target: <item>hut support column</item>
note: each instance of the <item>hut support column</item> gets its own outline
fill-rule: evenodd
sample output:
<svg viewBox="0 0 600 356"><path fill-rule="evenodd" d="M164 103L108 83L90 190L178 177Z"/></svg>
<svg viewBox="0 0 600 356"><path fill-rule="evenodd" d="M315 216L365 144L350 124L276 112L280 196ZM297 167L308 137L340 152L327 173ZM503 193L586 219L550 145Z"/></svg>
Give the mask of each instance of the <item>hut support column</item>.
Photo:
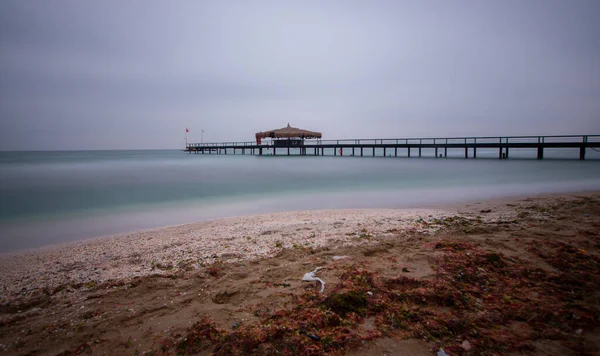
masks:
<svg viewBox="0 0 600 356"><path fill-rule="evenodd" d="M383 151L383 156L386 157L387 156L386 152L386 148L384 146Z"/></svg>
<svg viewBox="0 0 600 356"><path fill-rule="evenodd" d="M355 156L355 149L356 148L352 147L352 156Z"/></svg>
<svg viewBox="0 0 600 356"><path fill-rule="evenodd" d="M395 157L397 157L397 147L395 147Z"/></svg>
<svg viewBox="0 0 600 356"><path fill-rule="evenodd" d="M361 147L360 150L360 156L363 157L363 147Z"/></svg>
<svg viewBox="0 0 600 356"><path fill-rule="evenodd" d="M438 147L435 147L435 156L437 159L438 155Z"/></svg>
<svg viewBox="0 0 600 356"><path fill-rule="evenodd" d="M411 156L411 147L408 147L408 158L412 157Z"/></svg>
<svg viewBox="0 0 600 356"><path fill-rule="evenodd" d="M538 147L537 152L537 159L539 160L543 159L543 147L539 146L541 147Z"/></svg>
<svg viewBox="0 0 600 356"><path fill-rule="evenodd" d="M474 147L473 150L473 158L476 158L476 154L477 150L476 152L476 147Z"/></svg>
<svg viewBox="0 0 600 356"><path fill-rule="evenodd" d="M422 150L420 146L419 147L418 154L420 158L422 155Z"/></svg>
<svg viewBox="0 0 600 356"><path fill-rule="evenodd" d="M468 156L468 147L465 147L465 157L467 160Z"/></svg>
<svg viewBox="0 0 600 356"><path fill-rule="evenodd" d="M288 146L287 150L287 154L289 157L290 153L290 149Z"/></svg>
<svg viewBox="0 0 600 356"><path fill-rule="evenodd" d="M586 147L585 146L581 146L583 147L580 147L579 158L581 160L585 160Z"/></svg>
<svg viewBox="0 0 600 356"><path fill-rule="evenodd" d="M505 159L508 159L509 157L509 147L506 147L505 152Z"/></svg>
<svg viewBox="0 0 600 356"><path fill-rule="evenodd" d="M444 150L444 158L447 158L447 147L445 147Z"/></svg>
<svg viewBox="0 0 600 356"><path fill-rule="evenodd" d="M375 153L376 147L373 147L373 157L375 157Z"/></svg>

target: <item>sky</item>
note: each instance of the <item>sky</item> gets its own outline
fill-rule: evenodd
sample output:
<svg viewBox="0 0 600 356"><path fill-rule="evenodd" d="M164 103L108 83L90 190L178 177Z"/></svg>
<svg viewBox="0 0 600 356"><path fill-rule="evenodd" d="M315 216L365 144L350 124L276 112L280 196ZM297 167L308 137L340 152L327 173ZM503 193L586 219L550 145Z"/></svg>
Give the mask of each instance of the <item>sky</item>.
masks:
<svg viewBox="0 0 600 356"><path fill-rule="evenodd" d="M35 150L184 148L185 128L189 128L188 142L200 142L202 129L204 142L252 141L256 132L290 125L323 133L323 139L582 134L600 134L600 0L542 0L300 1L154 1L4 0L0 2L0 150Z"/></svg>

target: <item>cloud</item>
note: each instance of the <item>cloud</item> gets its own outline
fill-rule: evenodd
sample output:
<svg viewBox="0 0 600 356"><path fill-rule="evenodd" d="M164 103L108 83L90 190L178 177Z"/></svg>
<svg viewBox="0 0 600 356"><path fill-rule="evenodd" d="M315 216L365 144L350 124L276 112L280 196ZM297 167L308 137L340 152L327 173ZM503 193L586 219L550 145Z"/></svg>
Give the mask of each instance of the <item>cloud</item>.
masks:
<svg viewBox="0 0 600 356"><path fill-rule="evenodd" d="M251 140L254 132L288 124L324 132L327 138L477 135L600 133L600 5L597 1L409 2L384 1L348 3L344 1L295 3L271 1L193 2L159 2L3 1L0 6L0 149L76 149L181 147L184 127L191 128L190 137L204 128L206 140Z"/></svg>

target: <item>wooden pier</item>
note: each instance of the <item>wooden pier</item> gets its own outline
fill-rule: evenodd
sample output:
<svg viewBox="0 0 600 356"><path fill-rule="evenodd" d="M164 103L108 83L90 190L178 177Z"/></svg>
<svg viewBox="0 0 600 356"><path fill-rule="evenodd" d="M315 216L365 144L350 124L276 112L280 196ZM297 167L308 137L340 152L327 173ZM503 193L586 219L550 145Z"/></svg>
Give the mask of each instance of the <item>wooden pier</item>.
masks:
<svg viewBox="0 0 600 356"><path fill-rule="evenodd" d="M304 140L302 146L292 139L290 145L282 144L281 140L276 144L272 141L266 141L259 144L253 142L188 143L185 152L200 154L217 154L266 155L275 156L279 155L320 156L376 156L376 151L383 153L377 156L391 157L398 157L398 149L405 149L407 154L403 157L425 157L424 149L433 149L433 157L440 158L448 158L448 150L464 150L464 158L477 158L477 149L497 149L499 159L509 159L510 149L535 149L537 153L537 159L544 159L544 149L570 148L579 149L579 159L584 160L588 149L600 151L600 135L564 135L562 136L521 136L499 137L466 137L430 138L372 139L316 140Z"/></svg>

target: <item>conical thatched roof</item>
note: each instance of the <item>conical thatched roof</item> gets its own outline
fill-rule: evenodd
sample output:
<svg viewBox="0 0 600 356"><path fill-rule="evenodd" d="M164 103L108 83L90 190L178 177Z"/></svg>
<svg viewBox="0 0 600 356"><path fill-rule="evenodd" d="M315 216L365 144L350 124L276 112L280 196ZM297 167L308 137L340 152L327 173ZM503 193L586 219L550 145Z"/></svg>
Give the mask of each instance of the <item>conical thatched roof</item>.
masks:
<svg viewBox="0 0 600 356"><path fill-rule="evenodd" d="M304 138L308 139L315 138L321 138L322 134L319 132L315 132L301 129L292 127L288 124L286 127L278 129L271 130L263 132L256 133L256 138Z"/></svg>

